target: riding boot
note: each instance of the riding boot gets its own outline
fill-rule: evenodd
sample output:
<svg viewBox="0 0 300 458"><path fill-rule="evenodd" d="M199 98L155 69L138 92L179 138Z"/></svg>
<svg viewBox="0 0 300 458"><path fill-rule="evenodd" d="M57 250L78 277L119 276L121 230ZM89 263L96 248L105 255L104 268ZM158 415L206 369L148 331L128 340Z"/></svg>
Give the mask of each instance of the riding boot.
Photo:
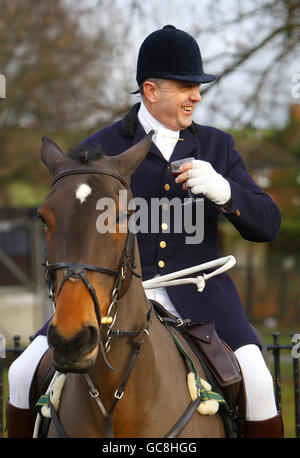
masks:
<svg viewBox="0 0 300 458"><path fill-rule="evenodd" d="M265 420L257 421L246 421L244 429L244 438L284 438L284 431L282 419L280 411L276 416Z"/></svg>
<svg viewBox="0 0 300 458"><path fill-rule="evenodd" d="M6 425L8 438L28 438L33 437L34 427L34 420L30 409L24 409L16 407L11 404L7 400L6 409Z"/></svg>

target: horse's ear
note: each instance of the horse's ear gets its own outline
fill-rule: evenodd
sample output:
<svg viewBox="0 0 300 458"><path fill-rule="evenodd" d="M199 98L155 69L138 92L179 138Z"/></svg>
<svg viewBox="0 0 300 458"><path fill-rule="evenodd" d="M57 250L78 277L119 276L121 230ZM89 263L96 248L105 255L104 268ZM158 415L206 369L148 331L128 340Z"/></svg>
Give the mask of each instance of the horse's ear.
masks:
<svg viewBox="0 0 300 458"><path fill-rule="evenodd" d="M113 158L117 160L119 174L129 181L131 176L135 171L146 156L150 149L151 142L154 131L151 131L140 141L136 144L119 155Z"/></svg>
<svg viewBox="0 0 300 458"><path fill-rule="evenodd" d="M49 170L53 177L61 167L64 161L66 160L63 151L52 140L45 136L42 137L41 154L41 158Z"/></svg>

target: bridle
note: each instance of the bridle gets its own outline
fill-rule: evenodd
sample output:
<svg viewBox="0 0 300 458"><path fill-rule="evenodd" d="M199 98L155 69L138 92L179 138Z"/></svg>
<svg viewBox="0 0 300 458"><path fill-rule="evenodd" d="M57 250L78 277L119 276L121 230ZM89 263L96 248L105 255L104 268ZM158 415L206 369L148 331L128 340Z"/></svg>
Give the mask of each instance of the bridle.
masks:
<svg viewBox="0 0 300 458"><path fill-rule="evenodd" d="M130 229L129 223L126 239L122 262L118 270L111 269L88 264L83 264L79 262L67 262L49 263L47 257L44 265L46 270L46 276L49 288L49 294L55 308L55 291L53 273L61 269L67 269L58 289L57 296L58 298L63 286L68 279L81 279L85 285L92 299L99 328L101 330L102 323L101 310L98 298L95 289L87 277L86 271L91 271L116 277L112 291L111 302L107 312L109 325L107 332L107 340L104 347L102 334L100 331L99 345L104 361L111 370L115 370L109 362L106 354L110 348L111 338L123 336L127 334L133 337L133 333L137 335L141 331L120 331L116 332L112 329L117 317L117 305L120 298L120 292L123 280L125 280L128 268L133 275L140 278L142 276L135 272L136 265L135 262L135 245L134 234ZM54 177L52 187L61 179L67 176L82 174L99 174L111 176L116 179L129 190L129 185L121 176L113 172L100 169L88 168L76 169L63 171ZM127 292L122 291L122 296ZM113 317L110 316L114 313Z"/></svg>
<svg viewBox="0 0 300 458"><path fill-rule="evenodd" d="M81 279L87 288L92 299L100 331L99 345L106 365L112 370L114 369L109 362L106 355L110 348L110 342L112 337L132 337L133 351L120 384L115 392L113 402L107 412L100 399L99 392L94 386L90 378L89 374L84 374L88 385L91 397L95 399L102 415L104 433L106 438L114 438L113 429L112 416L118 402L122 397L127 383L131 374L144 339L140 334L149 335L149 330L154 314L153 302L149 301L150 307L147 316L147 322L140 329L129 331L124 331L117 329L112 329L117 316L117 305L120 298L120 291L123 281L126 277L128 267L133 276L142 277L135 272L134 234L130 229L130 224L129 224L122 261L119 269L115 270L88 264L84 264L77 262L61 262L49 264L47 259L45 264L46 270L46 275L49 286L50 296L55 306L55 291L53 279L53 273L58 270L65 268L66 271L58 290L57 296L59 295L64 284L68 279L72 278ZM103 345L101 329L102 323L101 310L96 292L93 286L87 278L86 271L92 271L103 274L111 275L116 277L112 292L112 299L107 313L108 317L114 310L114 316L107 332L107 341L105 346ZM104 174L115 178L129 190L129 187L127 183L122 177L115 173L104 170L91 168L77 169L60 172L53 180L52 186L60 179L67 176L81 174ZM178 421L165 437L170 438L177 437L192 417L201 401L200 396L191 403ZM60 437L69 438L63 427L50 399L49 400L51 416L57 431Z"/></svg>

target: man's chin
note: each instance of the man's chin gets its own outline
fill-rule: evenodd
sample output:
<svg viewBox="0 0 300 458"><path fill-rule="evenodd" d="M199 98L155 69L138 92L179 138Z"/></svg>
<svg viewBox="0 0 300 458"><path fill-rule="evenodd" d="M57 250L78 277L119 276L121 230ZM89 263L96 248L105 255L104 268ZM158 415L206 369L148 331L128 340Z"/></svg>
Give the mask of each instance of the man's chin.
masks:
<svg viewBox="0 0 300 458"><path fill-rule="evenodd" d="M187 121L187 119L181 122L180 121L180 126L178 130L184 130L188 128L192 123L192 118L188 119Z"/></svg>

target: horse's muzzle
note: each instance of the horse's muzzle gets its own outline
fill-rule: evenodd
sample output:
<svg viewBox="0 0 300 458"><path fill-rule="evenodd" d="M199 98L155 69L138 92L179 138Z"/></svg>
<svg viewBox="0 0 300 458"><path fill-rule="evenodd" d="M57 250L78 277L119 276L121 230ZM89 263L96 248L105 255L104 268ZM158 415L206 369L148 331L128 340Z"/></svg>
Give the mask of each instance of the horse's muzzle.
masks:
<svg viewBox="0 0 300 458"><path fill-rule="evenodd" d="M88 371L94 363L98 352L99 334L99 330L97 326L90 324L82 328L76 335L69 339L62 336L55 325L50 324L48 330L48 343L53 352L54 364L55 369L61 372L68 372L83 373Z"/></svg>

